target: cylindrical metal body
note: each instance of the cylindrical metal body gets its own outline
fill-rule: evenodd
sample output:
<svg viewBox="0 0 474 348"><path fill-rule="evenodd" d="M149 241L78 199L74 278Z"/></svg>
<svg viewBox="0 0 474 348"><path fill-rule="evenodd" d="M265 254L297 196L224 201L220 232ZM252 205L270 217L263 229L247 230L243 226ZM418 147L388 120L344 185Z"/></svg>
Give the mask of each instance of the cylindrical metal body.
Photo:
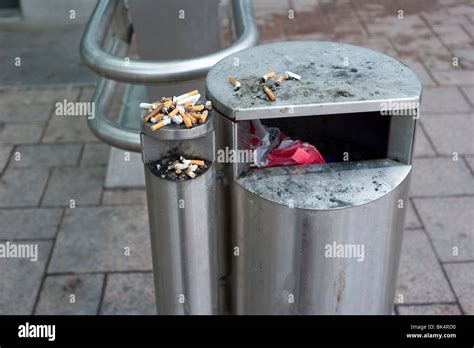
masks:
<svg viewBox="0 0 474 348"><path fill-rule="evenodd" d="M392 192L374 201L355 207L326 210L316 210L302 209L272 202L249 191L236 181L233 185L234 213L240 218L234 222L233 245L239 247L239 255L233 258L232 275L233 313L241 314L391 314L394 300L397 273L401 249L405 211L397 206L400 199L407 202L410 172ZM338 245L363 245L363 259L326 257L327 246L333 247L334 243Z"/></svg>
<svg viewBox="0 0 474 348"><path fill-rule="evenodd" d="M195 315L218 314L219 308L218 284L219 280L218 263L218 230L216 224L216 178L213 118L210 114L207 123L188 129L163 128L153 133L146 125L142 125L142 154L145 165L145 177L147 196L157 307L158 314L191 314ZM212 162L209 168L196 178L182 181L174 181L157 175L149 168L154 162L171 156L183 156L187 158L196 158Z"/></svg>
<svg viewBox="0 0 474 348"><path fill-rule="evenodd" d="M215 194L215 170L213 166L197 178L181 182L166 180L155 176L146 165L145 171L153 263L153 267L155 274L155 287L158 312L162 314L217 314L217 243L216 218L214 210Z"/></svg>

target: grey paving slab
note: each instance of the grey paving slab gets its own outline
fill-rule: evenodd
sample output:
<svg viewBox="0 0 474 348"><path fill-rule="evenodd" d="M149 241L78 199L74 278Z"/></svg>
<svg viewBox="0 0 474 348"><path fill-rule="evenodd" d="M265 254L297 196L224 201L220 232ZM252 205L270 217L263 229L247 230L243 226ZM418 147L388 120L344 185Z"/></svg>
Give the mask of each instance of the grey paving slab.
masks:
<svg viewBox="0 0 474 348"><path fill-rule="evenodd" d="M407 216L406 214L405 228L413 229L416 228L420 228L422 227L421 223L415 213L413 206L411 202L409 202L408 205Z"/></svg>
<svg viewBox="0 0 474 348"><path fill-rule="evenodd" d="M95 74L82 63L78 51L79 44L84 30L84 24L76 25L69 23L65 25L56 25L42 21L22 21L13 23L1 23L0 42L9 49L0 51L0 60L4 63L0 72L0 81L3 86L32 85L40 84L75 83L89 83L95 79ZM14 57L21 57L21 66L15 66Z"/></svg>
<svg viewBox="0 0 474 348"><path fill-rule="evenodd" d="M142 205L147 205L146 198L146 193L144 189L112 189L110 190L105 190L103 195L102 204L107 205L119 205L123 204Z"/></svg>
<svg viewBox="0 0 474 348"><path fill-rule="evenodd" d="M36 206L39 202L48 178L48 169L42 169L30 170L28 169L7 169L0 181L0 207L15 207Z"/></svg>
<svg viewBox="0 0 474 348"><path fill-rule="evenodd" d="M474 117L469 114L451 114L449 115L440 115L436 117L426 117L421 121L429 137L432 141L439 155L453 155L454 151L460 154L474 154Z"/></svg>
<svg viewBox="0 0 474 348"><path fill-rule="evenodd" d="M461 313L458 304L434 304L432 305L425 305L403 306L398 306L397 308L400 315L460 315Z"/></svg>
<svg viewBox="0 0 474 348"><path fill-rule="evenodd" d="M4 169L9 160L13 147L13 145L0 145L0 173L3 172Z"/></svg>
<svg viewBox="0 0 474 348"><path fill-rule="evenodd" d="M469 100L472 106L474 106L474 86L469 86L471 87L462 87L462 90L466 96Z"/></svg>
<svg viewBox="0 0 474 348"><path fill-rule="evenodd" d="M30 144L39 142L43 128L43 125L39 124L27 124L7 123L2 126L0 124L0 144Z"/></svg>
<svg viewBox="0 0 474 348"><path fill-rule="evenodd" d="M37 261L33 262L28 258L0 258L0 272L1 276L0 287L0 315L28 315L32 314L33 308L37 293L38 293L45 268L52 244L50 241L43 241L29 242L25 241L20 243L37 245Z"/></svg>
<svg viewBox="0 0 474 348"><path fill-rule="evenodd" d="M36 168L41 167L64 166L76 165L78 161L81 149L81 144L37 144L35 145L25 145L16 147L15 152L15 156L12 156L10 163L10 168L22 168L27 167Z"/></svg>
<svg viewBox="0 0 474 348"><path fill-rule="evenodd" d="M410 192L411 196L430 196L439 195L470 194L474 194L474 179L469 169L461 158L457 161L453 161L452 157L438 157L434 158L415 158L413 162L413 173Z"/></svg>
<svg viewBox="0 0 474 348"><path fill-rule="evenodd" d="M474 173L474 156L465 156L466 161L468 164L472 172Z"/></svg>
<svg viewBox="0 0 474 348"><path fill-rule="evenodd" d="M414 152L414 157L418 157L423 156L423 157L430 156L435 156L436 154L433 148L429 142L428 139L425 134L424 130L418 125L417 127L416 134Z"/></svg>
<svg viewBox="0 0 474 348"><path fill-rule="evenodd" d="M93 100L93 96L95 91L95 86L90 86L92 87L84 87L81 89L81 93L79 99L79 101L86 101L88 102Z"/></svg>
<svg viewBox="0 0 474 348"><path fill-rule="evenodd" d="M455 197L453 198L443 198L415 199L414 203L416 207L425 228L432 241L438 255L442 261L456 261L467 260L474 261L474 197Z"/></svg>
<svg viewBox="0 0 474 348"><path fill-rule="evenodd" d="M154 286L153 279L153 275L150 271L146 273L129 273L123 274L117 273L108 275L107 284L100 314L107 315L156 315L156 307Z"/></svg>
<svg viewBox="0 0 474 348"><path fill-rule="evenodd" d="M42 140L43 143L59 143L82 142L97 142L97 138L92 133L88 127L87 122L87 116L61 116L53 114Z"/></svg>
<svg viewBox="0 0 474 348"><path fill-rule="evenodd" d="M79 94L80 89L72 86L64 87L63 86L59 87L52 85L47 88L43 86L35 88L21 88L23 89L13 88L7 89L0 92L0 107L7 105L15 105L20 107L38 104L48 104L52 107L55 102L64 100L65 99L69 101L75 101Z"/></svg>
<svg viewBox="0 0 474 348"><path fill-rule="evenodd" d="M399 295L403 295L403 303L408 304L432 302L450 302L455 300L438 262L426 236L422 230L409 230L404 234L404 238L401 257L396 294L396 300L398 300Z"/></svg>
<svg viewBox="0 0 474 348"><path fill-rule="evenodd" d="M81 165L107 164L109 154L110 146L104 143L89 143L85 144L83 153L81 161Z"/></svg>
<svg viewBox="0 0 474 348"><path fill-rule="evenodd" d="M458 264L448 264L444 265L446 271L450 280L454 290L459 300L461 306L465 314L474 315L474 263L460 263Z"/></svg>
<svg viewBox="0 0 474 348"><path fill-rule="evenodd" d="M440 85L445 86L466 86L474 84L474 70L469 70L457 68L453 69L455 68L447 70L431 70L434 78Z"/></svg>
<svg viewBox="0 0 474 348"><path fill-rule="evenodd" d="M445 113L450 114L458 112L470 112L471 107L460 92L457 87L425 87L423 91L421 103L421 117L424 118L436 113Z"/></svg>
<svg viewBox="0 0 474 348"><path fill-rule="evenodd" d="M50 272L75 272L145 270L151 270L151 256L147 216L147 211L142 207L128 207L96 207L68 209L64 217L55 247L49 269ZM130 254L126 255L128 249Z"/></svg>
<svg viewBox="0 0 474 348"><path fill-rule="evenodd" d="M59 224L62 210L60 209L33 208L35 209L14 209L0 210L0 239L25 239L48 238L53 238L55 235Z"/></svg>
<svg viewBox="0 0 474 348"><path fill-rule="evenodd" d="M11 103L7 104L6 103L2 103L0 98L0 122L8 122L28 124L33 123L45 123L48 119L54 104L45 104L34 103L27 105L19 105Z"/></svg>
<svg viewBox="0 0 474 348"><path fill-rule="evenodd" d="M52 173L42 204L45 206L70 206L70 200L74 199L76 205L99 204L102 191L102 186L105 176L105 166L89 166L87 167L69 167L55 168Z"/></svg>
<svg viewBox="0 0 474 348"><path fill-rule="evenodd" d="M35 313L37 315L96 315L99 307L104 278L104 274L95 274L91 275L78 275L50 276L46 277L42 288L38 304Z"/></svg>

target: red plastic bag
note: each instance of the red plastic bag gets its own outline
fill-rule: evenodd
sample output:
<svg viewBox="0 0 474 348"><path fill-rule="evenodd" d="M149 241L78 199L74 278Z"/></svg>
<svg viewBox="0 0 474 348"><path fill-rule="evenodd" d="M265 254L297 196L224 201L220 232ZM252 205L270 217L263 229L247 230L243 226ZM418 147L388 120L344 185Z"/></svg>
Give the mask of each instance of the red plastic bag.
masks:
<svg viewBox="0 0 474 348"><path fill-rule="evenodd" d="M258 120L251 122L251 147L254 151L254 164L259 168L275 166L306 164L321 164L325 162L318 150L314 146L307 143L303 143L299 140L295 141L291 139L277 128L273 127L266 127Z"/></svg>
<svg viewBox="0 0 474 348"><path fill-rule="evenodd" d="M321 164L325 163L324 159L319 152L313 145L308 144L304 144L299 140L295 140L292 145L285 147L272 150L267 156L268 160L267 167L277 166L303 164Z"/></svg>

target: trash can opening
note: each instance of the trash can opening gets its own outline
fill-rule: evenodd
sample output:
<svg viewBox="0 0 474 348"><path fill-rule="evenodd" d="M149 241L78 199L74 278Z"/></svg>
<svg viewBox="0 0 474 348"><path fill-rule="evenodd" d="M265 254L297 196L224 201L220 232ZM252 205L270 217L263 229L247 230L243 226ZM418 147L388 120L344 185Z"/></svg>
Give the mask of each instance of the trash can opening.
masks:
<svg viewBox="0 0 474 348"><path fill-rule="evenodd" d="M284 134L292 139L307 143L315 147L323 158L325 163L359 161L364 160L381 159L387 157L388 142L391 116L382 116L377 111L368 113L355 113L336 115L325 115L270 119L260 120L265 127L277 128Z"/></svg>
<svg viewBox="0 0 474 348"><path fill-rule="evenodd" d="M195 158L188 156L180 156L177 155L173 156L169 156L154 162L148 163L147 164L148 169L156 176L162 179L173 181L183 181L193 179L203 174L211 167L212 163L211 161Z"/></svg>

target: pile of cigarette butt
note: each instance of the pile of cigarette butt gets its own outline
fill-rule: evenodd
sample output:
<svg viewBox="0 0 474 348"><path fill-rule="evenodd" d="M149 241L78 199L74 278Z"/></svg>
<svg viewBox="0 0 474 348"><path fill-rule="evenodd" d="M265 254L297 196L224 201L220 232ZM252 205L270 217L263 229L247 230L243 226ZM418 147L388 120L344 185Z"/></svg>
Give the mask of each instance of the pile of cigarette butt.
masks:
<svg viewBox="0 0 474 348"><path fill-rule="evenodd" d="M193 179L202 174L209 168L211 162L199 159L187 159L182 156L174 156L172 157L166 158L152 164L152 171L157 175L163 179L166 179L174 181L182 181L184 180Z"/></svg>
<svg viewBox="0 0 474 348"><path fill-rule="evenodd" d="M209 111L212 110L212 105L210 101L206 101L204 105L198 102L201 96L197 90L194 90L179 96L164 97L159 101L152 103L140 103L140 108L148 110L142 121L149 125L151 130L155 131L172 123L179 126L183 125L187 128L191 128L196 125L205 123L208 116Z"/></svg>
<svg viewBox="0 0 474 348"><path fill-rule="evenodd" d="M275 76L276 76L274 71L270 71L263 75L259 82L261 88L266 95L269 101L274 101L277 99L274 93L277 89L279 87L282 85L283 79L288 80L294 80L301 81L301 76L292 72L288 71L285 72L284 75L279 74L277 78L274 80ZM237 79L237 78L233 76L229 76L228 79L230 83L233 87L234 91L238 91L241 87L241 83Z"/></svg>

